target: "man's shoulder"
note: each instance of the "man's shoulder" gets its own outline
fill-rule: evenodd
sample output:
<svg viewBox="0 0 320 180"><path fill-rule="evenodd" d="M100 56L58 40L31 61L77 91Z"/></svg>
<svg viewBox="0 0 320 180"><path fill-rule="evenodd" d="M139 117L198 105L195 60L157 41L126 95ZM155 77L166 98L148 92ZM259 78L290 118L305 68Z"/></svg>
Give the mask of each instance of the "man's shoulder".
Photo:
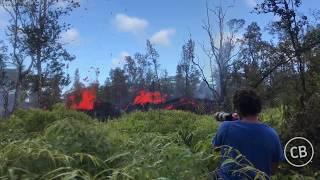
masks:
<svg viewBox="0 0 320 180"><path fill-rule="evenodd" d="M225 121L220 124L220 128L226 128L232 125L233 122L234 124L234 121Z"/></svg>
<svg viewBox="0 0 320 180"><path fill-rule="evenodd" d="M231 121L227 122L224 123L227 123L223 126L231 126L233 124L238 124L242 126L248 126L254 128L258 128L263 131L268 132L266 133L272 134L277 136L278 134L275 129L268 125L262 122L260 123L255 124L243 123L240 121Z"/></svg>
<svg viewBox="0 0 320 180"><path fill-rule="evenodd" d="M264 123L262 123L260 124L264 125L265 128L269 131L273 133L276 133L276 130L272 127L271 126Z"/></svg>
<svg viewBox="0 0 320 180"><path fill-rule="evenodd" d="M272 127L264 123L262 123L264 126L265 131L272 136L276 138L278 137L278 134L276 130Z"/></svg>
<svg viewBox="0 0 320 180"><path fill-rule="evenodd" d="M243 126L248 126L254 127L254 126L252 126L253 124L242 123L241 121L225 121L221 123L219 128L221 129L225 129L230 127L231 126L235 125L238 126L236 125ZM269 133L274 135L278 135L278 134L275 129L268 125L264 123L258 123L260 124L255 124L255 127L255 128L259 127L265 131Z"/></svg>

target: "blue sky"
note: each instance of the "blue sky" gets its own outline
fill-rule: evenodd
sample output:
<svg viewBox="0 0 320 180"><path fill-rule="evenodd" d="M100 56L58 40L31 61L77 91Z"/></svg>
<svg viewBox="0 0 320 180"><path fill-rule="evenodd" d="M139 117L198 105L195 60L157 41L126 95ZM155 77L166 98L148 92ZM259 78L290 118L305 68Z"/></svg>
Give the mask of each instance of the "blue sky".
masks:
<svg viewBox="0 0 320 180"><path fill-rule="evenodd" d="M71 63L68 72L72 77L76 68L79 68L82 79L88 76L88 81L93 81L95 78L93 68L99 68L101 72L99 80L102 84L108 75L110 69L120 65L123 59L123 56L132 55L136 52L145 52L145 39L150 39L155 45L160 55L160 61L161 67L167 69L170 75L174 75L176 70L176 65L180 59L181 47L191 34L197 45L206 41L207 37L201 26L206 16L205 8L206 0L80 0L81 7L75 10L71 15L63 20L71 24L72 28L67 32L63 34L62 40L69 43L67 47L70 52L76 56L76 60ZM265 27L273 18L271 14L258 16L255 14L251 13L256 0L208 0L212 7L221 3L224 6L233 5L234 7L228 10L228 18L242 18L246 20L246 26L253 21L258 22L261 27ZM320 4L315 0L309 0L304 3L302 10L306 12L315 7L314 4ZM198 47L197 52L201 59L205 57ZM0 25L5 26L5 19L0 20ZM265 38L270 38L266 34Z"/></svg>

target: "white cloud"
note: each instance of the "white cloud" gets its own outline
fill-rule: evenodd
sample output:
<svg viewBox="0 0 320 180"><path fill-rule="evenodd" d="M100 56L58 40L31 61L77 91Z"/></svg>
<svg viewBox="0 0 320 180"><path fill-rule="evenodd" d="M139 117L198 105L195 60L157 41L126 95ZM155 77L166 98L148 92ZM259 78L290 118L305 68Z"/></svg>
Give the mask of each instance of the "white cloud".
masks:
<svg viewBox="0 0 320 180"><path fill-rule="evenodd" d="M128 52L124 51L122 51L119 56L112 59L112 66L114 67L118 67L123 66L125 62L125 58L128 56L130 56L130 54Z"/></svg>
<svg viewBox="0 0 320 180"><path fill-rule="evenodd" d="M73 44L79 42L80 38L80 35L77 29L73 28L72 28L68 30L67 31L62 33L61 38L62 43Z"/></svg>
<svg viewBox="0 0 320 180"><path fill-rule="evenodd" d="M143 32L147 27L149 24L149 22L147 20L136 17L129 16L125 14L117 14L115 18L115 24L118 29L119 30L123 32L128 32L136 34Z"/></svg>
<svg viewBox="0 0 320 180"><path fill-rule="evenodd" d="M252 8L256 6L257 4L257 0L245 0L247 5Z"/></svg>
<svg viewBox="0 0 320 180"><path fill-rule="evenodd" d="M170 39L175 33L176 32L175 29L165 29L161 30L155 33L150 39L151 43L157 45L167 46L170 45Z"/></svg>

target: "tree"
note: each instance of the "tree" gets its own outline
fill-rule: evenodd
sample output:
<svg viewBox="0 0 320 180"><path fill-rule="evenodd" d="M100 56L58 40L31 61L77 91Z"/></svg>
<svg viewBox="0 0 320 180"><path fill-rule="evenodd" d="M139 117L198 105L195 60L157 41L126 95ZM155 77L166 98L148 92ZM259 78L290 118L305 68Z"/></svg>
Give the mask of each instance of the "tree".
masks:
<svg viewBox="0 0 320 180"><path fill-rule="evenodd" d="M1 1L1 5L8 14L9 16L9 20L10 24L8 25L7 34L9 38L9 44L10 42L12 52L9 55L9 60L8 58L9 63L16 68L17 72L17 76L14 82L14 99L12 111L14 111L19 105L23 88L24 83L30 73L33 66L33 60L26 58L26 50L24 44L25 40L25 36L22 32L22 25L25 21L24 17L23 8L25 5L25 1L15 0L8 0L6 1Z"/></svg>
<svg viewBox="0 0 320 180"><path fill-rule="evenodd" d="M233 59L236 57L237 53L235 50L238 43L237 39L236 34L244 25L245 21L241 19L232 19L226 22L226 11L220 6L213 9L209 8L207 3L206 10L207 8L206 15L207 15L206 20L202 26L207 35L209 39L209 46L208 48L203 45L203 50L207 56L209 60L209 70L210 74L208 79L204 67L201 66L199 62L192 61L199 69L203 80L211 90L214 98L219 108L226 109L231 106L227 104L227 86L230 79L230 68L232 64ZM211 14L215 17L218 23L218 34L216 37L213 29L213 24L211 20Z"/></svg>
<svg viewBox="0 0 320 180"><path fill-rule="evenodd" d="M1 59L0 62L0 92L1 98L3 102L1 105L3 108L3 113L1 112L5 118L6 117L7 117L9 113L9 90L11 89L8 89L9 85L8 77L6 76L5 69L5 65Z"/></svg>
<svg viewBox="0 0 320 180"><path fill-rule="evenodd" d="M6 66L8 56L6 55L7 49L5 46L1 46L3 47L0 47L0 93L1 97L0 98L3 100L3 104L0 105L3 107L3 116L6 117L8 116L10 111L9 108L9 94L10 92L13 88L14 82L10 79L6 73Z"/></svg>
<svg viewBox="0 0 320 180"><path fill-rule="evenodd" d="M150 59L150 61L153 66L153 78L152 83L153 81L152 89L154 90L158 90L162 89L160 87L159 70L160 65L158 61L159 55L157 51L153 46L150 41L151 40L147 40L146 47L147 45L147 51L146 56L149 61Z"/></svg>
<svg viewBox="0 0 320 180"><path fill-rule="evenodd" d="M310 50L305 54L305 58L309 60L308 64L307 65L307 70L308 70L306 75L307 83L307 88L310 93L316 93L319 91L320 85L320 44L315 43L320 37L320 27L318 26L319 27L315 26L317 27L310 28L305 37L303 46L306 47L311 46L314 48L310 48Z"/></svg>
<svg viewBox="0 0 320 180"><path fill-rule="evenodd" d="M160 92L164 94L167 98L171 98L174 95L175 91L175 85L171 78L169 76L167 71L165 69L162 75L161 74L160 82L161 86L160 84L161 89Z"/></svg>
<svg viewBox="0 0 320 180"><path fill-rule="evenodd" d="M176 70L175 81L175 95L177 96L181 96L181 92L183 92L185 95L185 81L184 81L185 79L183 74L182 65L181 67L178 63Z"/></svg>
<svg viewBox="0 0 320 180"><path fill-rule="evenodd" d="M139 75L137 64L135 60L131 56L127 56L126 58L125 56L125 63L123 68L128 78L128 85L132 92L133 93L137 92L139 89L138 77Z"/></svg>
<svg viewBox="0 0 320 180"><path fill-rule="evenodd" d="M110 83L111 81L110 87L112 98L111 100L113 104L120 106L126 105L128 102L128 89L127 78L125 74L125 71L120 68L115 68L110 71Z"/></svg>
<svg viewBox="0 0 320 180"><path fill-rule="evenodd" d="M255 83L257 83L260 78L261 80L261 71L262 69L261 64L266 61L264 52L264 47L263 47L266 43L263 42L261 38L262 35L260 31L260 27L255 23L251 23L247 28L245 33L241 42L240 51L240 59L243 66L243 69L246 86L253 87Z"/></svg>
<svg viewBox="0 0 320 180"><path fill-rule="evenodd" d="M149 89L150 86L151 88L152 80L152 75L151 70L150 68L151 64L147 59L146 55L140 53L136 53L134 57L135 61L136 59L137 67L137 72L138 76L137 78L138 88L141 89Z"/></svg>
<svg viewBox="0 0 320 180"><path fill-rule="evenodd" d="M258 91L261 96L265 97L265 104L274 105L279 105L280 101L276 103L273 102L273 99L281 100L281 104L285 102L284 94L281 94L282 90L287 92L286 93L291 96L292 95L289 87L295 81L292 81L293 71L285 65L280 65L278 64L285 61L279 47L273 44L262 39L262 35L261 30L257 23L254 22L248 25L242 39L240 41L239 52L239 56L233 64L232 69L232 80L228 86L230 91L234 91L240 87L245 88L253 88ZM278 68L271 73L268 71L277 65L279 65ZM288 79L285 87L280 79Z"/></svg>
<svg viewBox="0 0 320 180"><path fill-rule="evenodd" d="M271 30L275 34L276 32L279 36L280 42L282 44L283 52L285 55L287 60L286 63L290 62L298 67L299 80L300 86L299 90L301 95L300 98L300 108L304 109L306 99L309 95L307 94L306 81L306 64L307 59L304 58L304 53L310 49L314 46L320 43L320 40L318 40L311 46L307 47L303 47L303 43L306 31L309 25L308 19L306 16L298 14L297 10L301 5L301 0L284 0L280 1L276 0L264 0L262 3L258 4L255 9L257 13L271 13L275 15L280 17L280 20L272 22Z"/></svg>
<svg viewBox="0 0 320 180"><path fill-rule="evenodd" d="M65 67L66 62L73 60L75 58L64 48L64 44L60 40L62 32L68 30L69 26L66 24L59 21L62 17L70 14L73 9L79 6L78 2L71 0L65 0L63 7L59 6L58 1L54 0L31 0L22 4L21 5L21 26L20 30L24 37L22 43L22 45L33 63L36 77L35 83L33 82L37 96L37 103L40 108L44 102L43 89L49 88L51 87L44 87L48 78L51 78L55 75L50 75L47 73L56 73L56 70L53 71L47 68L61 69L61 68ZM59 69L59 78L55 78L55 83L62 85L65 83L65 79L60 77L65 75Z"/></svg>
<svg viewBox="0 0 320 180"><path fill-rule="evenodd" d="M81 83L80 79L80 75L78 67L75 71L74 78L73 86L73 90L79 90L83 88L85 86L83 85L85 84Z"/></svg>
<svg viewBox="0 0 320 180"><path fill-rule="evenodd" d="M261 30L257 23L253 22L254 23L249 24L243 37L240 41L241 43L240 48L239 59L237 63L240 63L241 71L243 71L244 83L246 87L254 88L258 88L259 85L263 86L267 84L271 86L272 80L271 74L268 74L267 72L273 64L277 63L280 54L276 47L266 41L262 40L262 35Z"/></svg>
<svg viewBox="0 0 320 180"><path fill-rule="evenodd" d="M70 79L69 75L65 75L65 64L61 63L57 61L51 61L49 65L48 63L45 69L46 70L43 74L43 92L41 108L50 108L55 104L59 102L61 102L61 96L62 88L70 84Z"/></svg>
<svg viewBox="0 0 320 180"><path fill-rule="evenodd" d="M195 91L199 82L199 73L195 66L192 62L193 62L195 58L195 54L194 49L195 49L195 45L194 41L190 38L182 47L182 56L181 60L177 66L176 85L177 89L180 94L182 93L187 97L193 97Z"/></svg>

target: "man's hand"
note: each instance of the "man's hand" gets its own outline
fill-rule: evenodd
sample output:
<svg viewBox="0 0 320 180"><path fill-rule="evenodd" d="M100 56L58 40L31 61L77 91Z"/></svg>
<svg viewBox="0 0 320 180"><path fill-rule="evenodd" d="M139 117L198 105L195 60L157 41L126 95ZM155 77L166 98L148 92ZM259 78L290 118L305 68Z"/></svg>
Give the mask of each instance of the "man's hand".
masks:
<svg viewBox="0 0 320 180"><path fill-rule="evenodd" d="M235 121L236 120L240 118L238 114L239 113L232 113L232 117Z"/></svg>

